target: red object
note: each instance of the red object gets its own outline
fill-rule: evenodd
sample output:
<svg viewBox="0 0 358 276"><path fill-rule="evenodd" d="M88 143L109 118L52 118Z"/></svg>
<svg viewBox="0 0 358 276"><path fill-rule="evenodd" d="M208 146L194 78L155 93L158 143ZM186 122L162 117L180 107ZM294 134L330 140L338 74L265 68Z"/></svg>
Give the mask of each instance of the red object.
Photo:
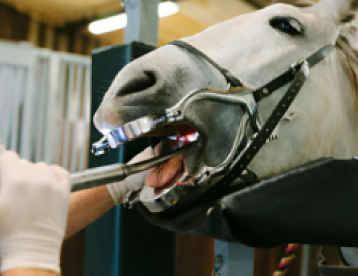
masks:
<svg viewBox="0 0 358 276"><path fill-rule="evenodd" d="M286 249L285 252L285 253L280 262L277 269L276 270L273 275L274 276L284 276L287 274L288 270L291 265L293 261L296 257L297 249L301 246L298 244L289 244Z"/></svg>

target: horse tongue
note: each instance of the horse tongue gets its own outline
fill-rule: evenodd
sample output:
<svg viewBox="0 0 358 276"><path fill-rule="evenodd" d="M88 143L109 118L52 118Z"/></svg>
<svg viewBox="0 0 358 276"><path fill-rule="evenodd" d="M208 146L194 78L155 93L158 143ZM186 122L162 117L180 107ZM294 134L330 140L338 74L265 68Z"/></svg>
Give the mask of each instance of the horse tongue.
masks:
<svg viewBox="0 0 358 276"><path fill-rule="evenodd" d="M154 188L159 188L164 186L170 182L183 171L183 162L185 153L182 154L178 155L177 155L171 158L168 162L163 165L152 170L150 174L146 177L145 184L146 186Z"/></svg>

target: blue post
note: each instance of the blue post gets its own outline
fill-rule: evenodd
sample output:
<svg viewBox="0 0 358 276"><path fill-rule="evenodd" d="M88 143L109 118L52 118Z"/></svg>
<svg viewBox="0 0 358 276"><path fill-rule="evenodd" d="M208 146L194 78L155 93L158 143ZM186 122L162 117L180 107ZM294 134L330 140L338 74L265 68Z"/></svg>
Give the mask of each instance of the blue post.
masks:
<svg viewBox="0 0 358 276"><path fill-rule="evenodd" d="M175 268L175 234L157 227L148 222L135 210L127 210L119 205L86 229L86 239L85 276L141 276L145 275L168 276L173 276ZM92 108L91 112L92 117L102 101L101 97L107 89L119 71L132 60L151 51L154 47L139 43L130 43L132 44L117 45L95 50L92 56ZM89 167L95 167L122 162L127 162L132 155L143 149L144 145L139 141L135 143L131 143L117 150L110 151L102 156L89 156ZM102 135L96 130L92 123L90 142L98 141Z"/></svg>

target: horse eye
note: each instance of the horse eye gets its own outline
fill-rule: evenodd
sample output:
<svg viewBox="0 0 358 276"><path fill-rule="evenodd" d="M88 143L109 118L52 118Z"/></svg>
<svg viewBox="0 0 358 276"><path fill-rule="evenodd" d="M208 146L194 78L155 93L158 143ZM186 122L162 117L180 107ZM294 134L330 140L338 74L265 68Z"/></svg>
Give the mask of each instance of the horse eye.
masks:
<svg viewBox="0 0 358 276"><path fill-rule="evenodd" d="M303 28L300 22L295 19L291 17L276 17L270 20L270 25L274 28L279 30L285 33L292 35L303 35Z"/></svg>

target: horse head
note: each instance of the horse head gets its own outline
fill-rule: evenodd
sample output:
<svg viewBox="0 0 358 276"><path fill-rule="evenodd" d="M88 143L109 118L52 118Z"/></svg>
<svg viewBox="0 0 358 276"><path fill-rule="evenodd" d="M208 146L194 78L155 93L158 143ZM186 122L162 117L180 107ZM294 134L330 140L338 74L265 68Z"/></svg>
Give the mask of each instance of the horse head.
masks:
<svg viewBox="0 0 358 276"><path fill-rule="evenodd" d="M287 70L294 63L300 59L309 56L325 45L336 44L335 49L328 57L313 68L309 77L303 88L274 131L278 139L265 144L250 164L250 168L262 179L321 157L349 158L357 153L356 117L357 55L353 46L357 30L353 24L358 4L358 0L322 0L316 4L308 0L291 0L293 5L285 3L277 3L260 10L234 18L213 26L198 34L181 39L204 53L238 78L248 87L259 88ZM95 116L95 125L102 132L149 114L157 114L172 106L194 89L207 87L225 90L228 82L219 71L202 58L174 45L166 45L132 62L120 71L105 95L102 103ZM189 174L194 174L204 166L214 166L221 163L230 152L243 112L238 106L205 100L192 104L192 115L190 125L198 131L199 137L186 154L179 157L175 157L147 178L147 184L152 187L165 185L174 181L185 171ZM260 102L259 109L263 122L267 119L288 87L287 84Z"/></svg>

